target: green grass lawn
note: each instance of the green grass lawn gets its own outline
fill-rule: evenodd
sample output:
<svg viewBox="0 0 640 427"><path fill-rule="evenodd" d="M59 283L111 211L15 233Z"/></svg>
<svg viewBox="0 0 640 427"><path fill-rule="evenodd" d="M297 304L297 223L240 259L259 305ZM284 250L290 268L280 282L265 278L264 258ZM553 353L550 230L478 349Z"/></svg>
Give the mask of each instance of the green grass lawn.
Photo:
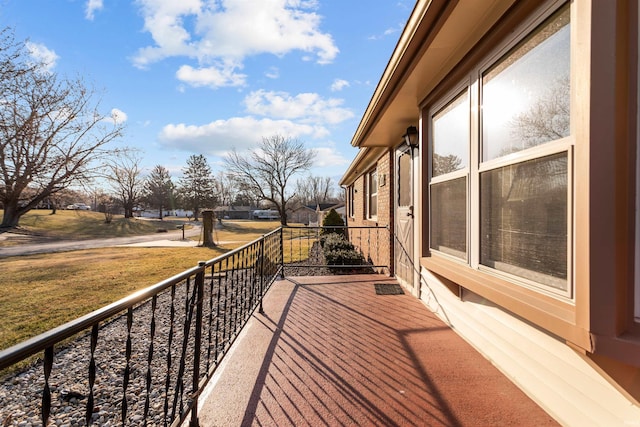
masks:
<svg viewBox="0 0 640 427"><path fill-rule="evenodd" d="M4 258L0 259L0 348L1 350L115 301L145 287L149 286L197 265L199 260L209 260L246 243L254 240L278 227L280 223L271 221L224 221L221 228L215 231L215 240L229 242L215 248L195 247L146 248L134 247L118 247ZM50 211L33 211L24 217L20 224L21 232L32 233L54 239L116 237L155 233L159 226L170 224L173 219L162 221L145 221L115 217L112 224L105 224L103 216L99 213L83 211L60 211L55 215L50 215Z"/></svg>
<svg viewBox="0 0 640 427"><path fill-rule="evenodd" d="M51 210L32 210L23 216L20 220L17 232L39 236L63 239L83 239L109 237L120 237L140 235L155 233L160 228L174 229L178 225L188 222L186 218L169 217L163 220L145 220L133 218L125 218L121 215L114 215L111 223L106 223L104 214L97 212L77 210L58 210L55 215L51 215ZM0 217L4 212L0 210Z"/></svg>

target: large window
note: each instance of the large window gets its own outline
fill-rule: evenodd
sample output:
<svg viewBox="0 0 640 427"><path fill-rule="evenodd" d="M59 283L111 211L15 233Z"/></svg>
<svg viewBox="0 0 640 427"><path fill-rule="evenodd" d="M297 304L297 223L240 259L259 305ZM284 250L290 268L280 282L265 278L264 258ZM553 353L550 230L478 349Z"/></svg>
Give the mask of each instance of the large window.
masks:
<svg viewBox="0 0 640 427"><path fill-rule="evenodd" d="M501 275L518 283L570 296L571 223L572 141L570 133L570 18L569 7L565 7L532 29L528 36L507 48L486 66L474 70L464 90L457 90L430 108L431 142L430 206L430 247L435 253L460 258L472 267Z"/></svg>
<svg viewBox="0 0 640 427"><path fill-rule="evenodd" d="M367 191L367 219L374 219L377 217L378 199L378 185L377 170L375 169L370 172L367 175L366 187Z"/></svg>

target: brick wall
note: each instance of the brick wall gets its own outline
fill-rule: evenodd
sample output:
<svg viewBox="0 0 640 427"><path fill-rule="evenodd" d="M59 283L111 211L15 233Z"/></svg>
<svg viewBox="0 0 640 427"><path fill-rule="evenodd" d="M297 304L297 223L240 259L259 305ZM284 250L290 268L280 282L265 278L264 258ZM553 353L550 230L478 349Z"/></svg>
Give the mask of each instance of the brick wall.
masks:
<svg viewBox="0 0 640 427"><path fill-rule="evenodd" d="M352 226L380 226L389 227L389 229L369 230L362 230L354 229L350 230L350 238L355 245L360 247L363 253L376 265L389 265L391 270L378 271L393 274L393 255L391 233L393 226L393 199L394 189L392 172L393 168L393 150L388 150L377 160L378 188L378 201L377 218L371 220L367 219L367 198L366 183L368 174L374 168L369 169L359 176L353 184L355 189L354 198L354 216L348 218L347 225Z"/></svg>

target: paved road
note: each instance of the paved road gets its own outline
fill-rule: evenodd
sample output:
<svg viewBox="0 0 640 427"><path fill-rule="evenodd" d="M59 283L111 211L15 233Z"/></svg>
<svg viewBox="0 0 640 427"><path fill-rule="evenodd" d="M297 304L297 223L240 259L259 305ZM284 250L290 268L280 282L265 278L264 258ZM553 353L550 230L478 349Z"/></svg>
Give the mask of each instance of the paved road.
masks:
<svg viewBox="0 0 640 427"><path fill-rule="evenodd" d="M49 242L33 244L19 244L14 246L4 247L0 247L0 258L6 257L77 250L117 246L121 246L137 244L147 242L158 242L162 241L166 242L165 246L183 246L194 245L198 242L193 243L182 241L182 231L178 230L172 231L165 233L158 233L150 235L127 237L61 241ZM185 230L185 238L196 236L200 235L201 229L198 225L191 229Z"/></svg>

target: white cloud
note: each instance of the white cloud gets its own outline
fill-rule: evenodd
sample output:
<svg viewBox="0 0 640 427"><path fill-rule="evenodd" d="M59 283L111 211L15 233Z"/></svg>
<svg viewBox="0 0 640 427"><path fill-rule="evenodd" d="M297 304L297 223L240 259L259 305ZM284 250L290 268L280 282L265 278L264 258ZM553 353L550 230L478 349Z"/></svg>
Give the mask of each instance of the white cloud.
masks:
<svg viewBox="0 0 640 427"><path fill-rule="evenodd" d="M376 35L372 35L367 38L370 40L378 40L395 34L400 32L404 29L405 23L400 23L395 27L391 27L386 29L382 34Z"/></svg>
<svg viewBox="0 0 640 427"><path fill-rule="evenodd" d="M39 64L45 72L52 72L53 68L55 68L57 60L60 58L54 51L49 49L43 44L36 43L30 42L26 42L25 45L34 63Z"/></svg>
<svg viewBox="0 0 640 427"><path fill-rule="evenodd" d="M97 11L101 10L103 7L103 0L87 0L86 2L85 13L85 18L92 21L94 18L96 10Z"/></svg>
<svg viewBox="0 0 640 427"><path fill-rule="evenodd" d="M138 0L137 3L141 5L141 12L144 18L144 29L150 33L156 45L140 49L133 61L136 66L143 68L149 64L173 56L187 56L192 57L196 56L197 51L191 42L191 36L189 32L183 25L183 17L198 14L201 9L201 0L183 0L179 1L169 0Z"/></svg>
<svg viewBox="0 0 640 427"><path fill-rule="evenodd" d="M325 124L336 124L353 117L355 115L350 110L341 107L343 100L335 98L323 99L318 93L302 93L295 96L292 96L285 92L279 92L259 90L253 92L246 96L244 102L249 113L280 118L293 120L294 119L306 123L311 122Z"/></svg>
<svg viewBox="0 0 640 427"><path fill-rule="evenodd" d="M232 66L213 66L202 68L194 68L188 65L182 65L176 73L176 77L180 80L194 87L200 87L204 86L214 88L230 86L243 86L246 81L246 75L235 72L236 67Z"/></svg>
<svg viewBox="0 0 640 427"><path fill-rule="evenodd" d="M350 86L349 82L343 79L335 79L331 86L331 92L340 91L345 88Z"/></svg>
<svg viewBox="0 0 640 427"><path fill-rule="evenodd" d="M301 124L288 120L275 120L266 118L258 119L249 116L232 118L227 120L219 120L203 125L169 124L164 127L159 136L159 140L164 146L188 151L221 156L235 149L241 151L253 148L261 141L262 137L278 134L294 137L305 137L320 138L328 135L328 131L321 126L315 126L308 124Z"/></svg>
<svg viewBox="0 0 640 427"><path fill-rule="evenodd" d="M271 79L275 79L279 78L279 69L276 67L270 67L269 69L265 74L266 77Z"/></svg>
<svg viewBox="0 0 640 427"><path fill-rule="evenodd" d="M351 160L346 158L336 150L334 146L330 145L328 146L311 148L314 153L314 167L323 169L326 168L332 168L338 166L348 165Z"/></svg>
<svg viewBox="0 0 640 427"><path fill-rule="evenodd" d="M116 124L120 124L126 122L128 118L127 114L121 110L117 109L118 108L113 108L111 111L111 120Z"/></svg>
<svg viewBox="0 0 640 427"><path fill-rule="evenodd" d="M262 54L284 55L292 51L298 50L313 56L319 64L331 63L339 51L330 35L319 30L321 18L315 11L317 7L316 1L289 0L263 0L259 1L231 0L208 2L197 0L138 0L144 20L144 29L150 33L156 44L139 49L133 63L142 68L168 57L185 57L197 60L199 67L206 68L218 62L241 68L243 60L248 56Z"/></svg>

